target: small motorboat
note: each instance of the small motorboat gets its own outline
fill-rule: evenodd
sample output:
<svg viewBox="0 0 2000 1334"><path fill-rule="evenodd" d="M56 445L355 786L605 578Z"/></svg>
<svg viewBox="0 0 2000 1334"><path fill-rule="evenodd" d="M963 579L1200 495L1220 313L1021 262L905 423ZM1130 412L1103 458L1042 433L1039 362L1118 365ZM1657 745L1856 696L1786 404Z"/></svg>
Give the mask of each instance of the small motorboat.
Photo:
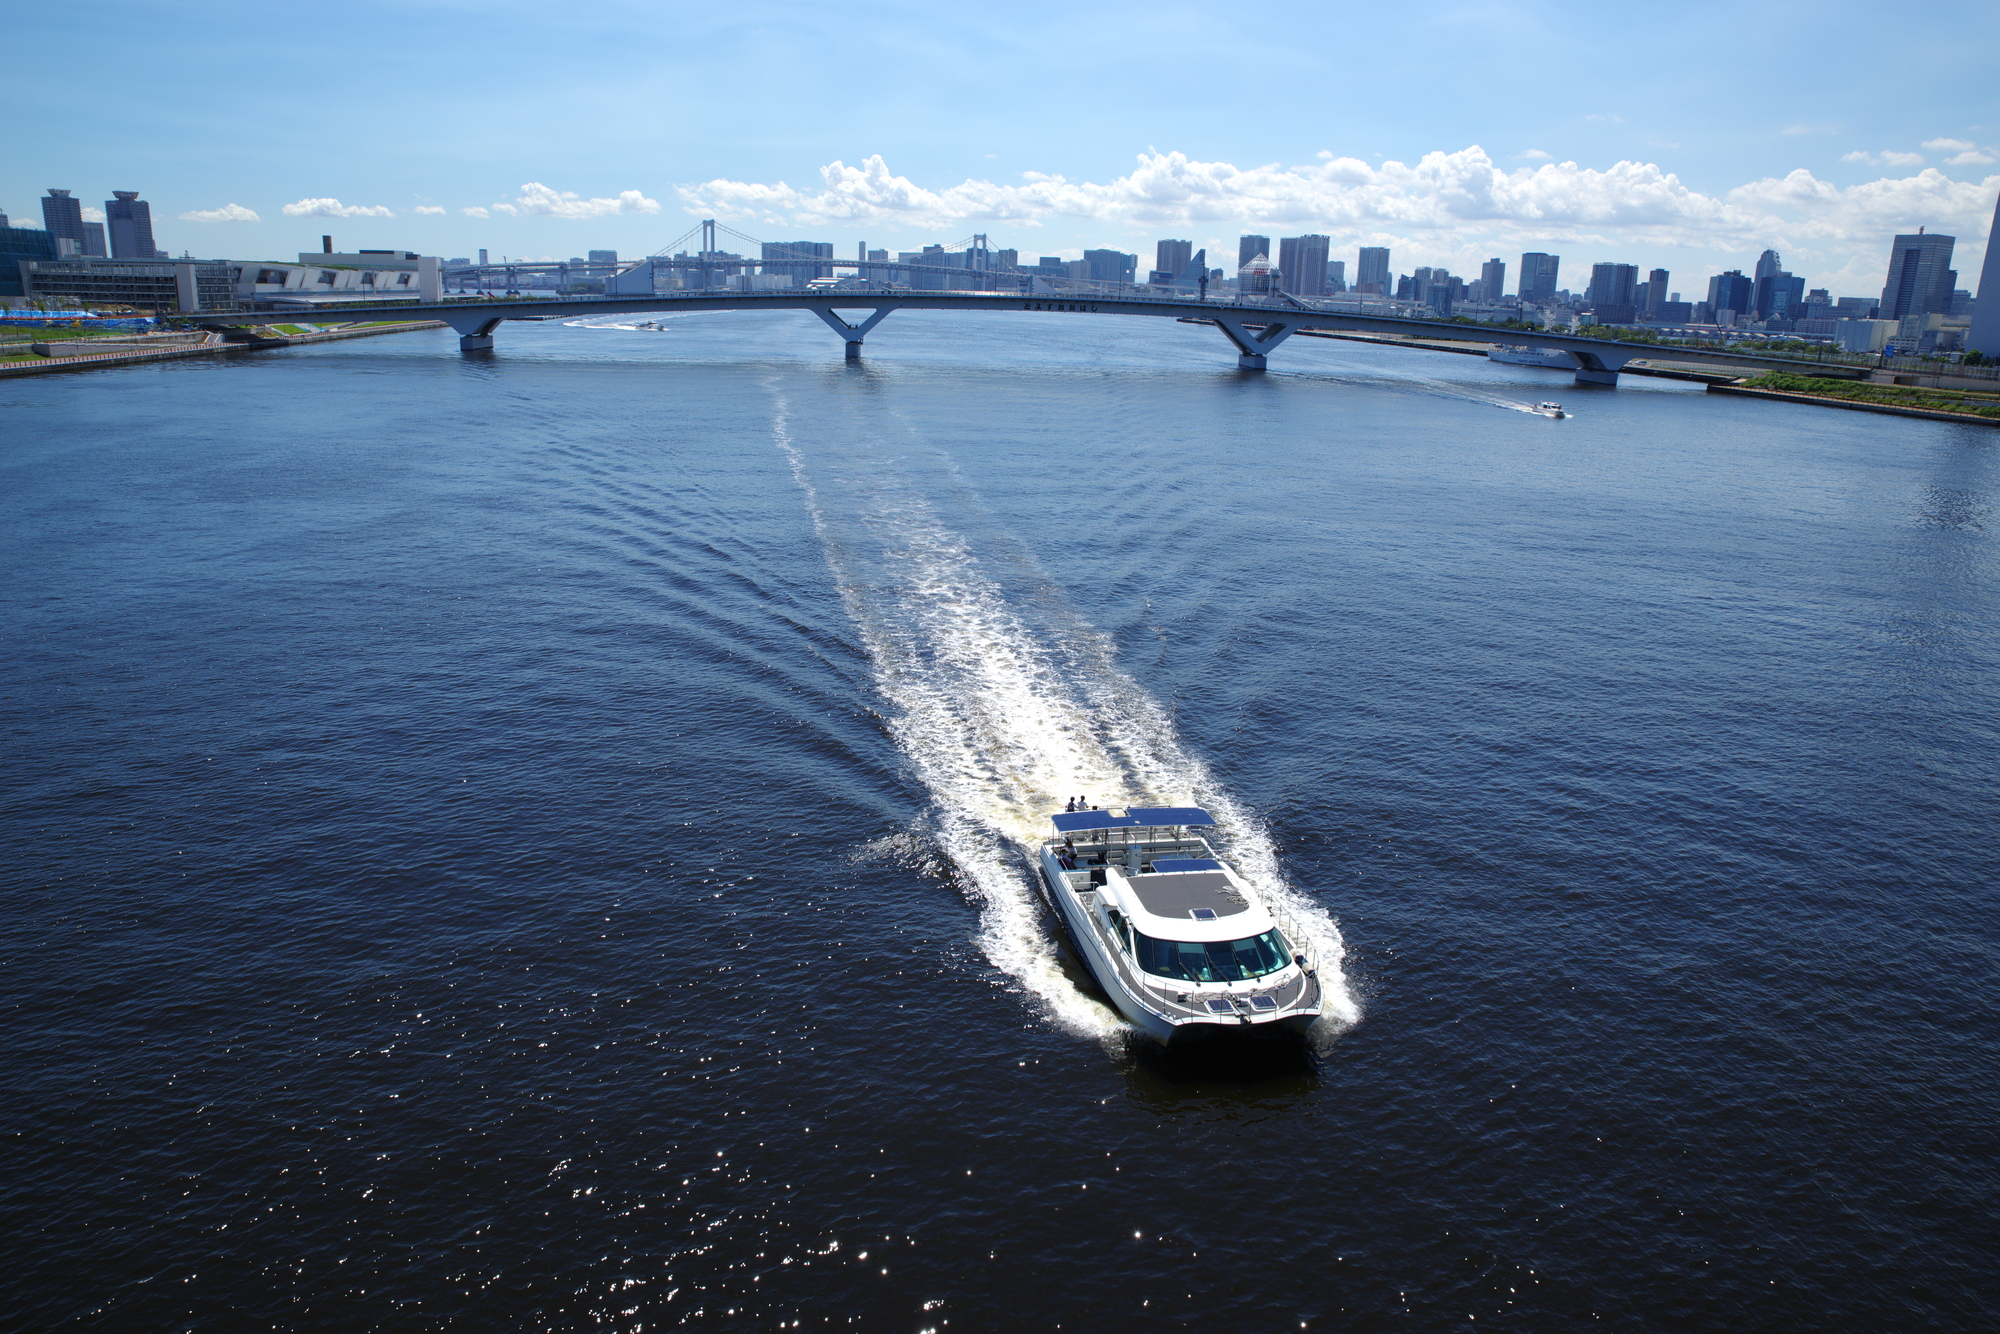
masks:
<svg viewBox="0 0 2000 1334"><path fill-rule="evenodd" d="M1552 401L1542 401L1535 406L1534 411L1540 414L1556 419L1561 419L1567 416L1562 404Z"/></svg>
<svg viewBox="0 0 2000 1334"><path fill-rule="evenodd" d="M1055 813L1055 831L1039 848L1043 886L1076 953L1126 1020L1161 1042L1177 1045L1197 1035L1302 1033L1320 1017L1323 993L1306 934L1276 913L1249 882L1221 859L1200 832L1216 822L1200 807L1136 808Z"/></svg>

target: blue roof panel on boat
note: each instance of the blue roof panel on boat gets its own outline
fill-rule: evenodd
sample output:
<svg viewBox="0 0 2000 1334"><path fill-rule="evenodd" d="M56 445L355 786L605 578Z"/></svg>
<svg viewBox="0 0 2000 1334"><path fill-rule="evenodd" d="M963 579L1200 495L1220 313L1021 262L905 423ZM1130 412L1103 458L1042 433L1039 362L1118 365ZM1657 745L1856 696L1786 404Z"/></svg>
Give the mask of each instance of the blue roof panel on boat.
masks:
<svg viewBox="0 0 2000 1334"><path fill-rule="evenodd" d="M1131 808L1130 813L1140 824L1154 826L1212 826L1216 823L1206 811L1196 807L1179 807L1175 808Z"/></svg>
<svg viewBox="0 0 2000 1334"><path fill-rule="evenodd" d="M1216 823L1209 814L1199 808L1130 808L1128 814L1120 816L1107 811L1088 811L1056 813L1050 817L1058 832L1067 833L1116 828L1175 826L1212 826Z"/></svg>
<svg viewBox="0 0 2000 1334"><path fill-rule="evenodd" d="M1130 816L1115 816L1107 811L1070 812L1052 814L1051 818L1059 832L1069 833L1118 827L1132 827L1138 825L1139 821Z"/></svg>

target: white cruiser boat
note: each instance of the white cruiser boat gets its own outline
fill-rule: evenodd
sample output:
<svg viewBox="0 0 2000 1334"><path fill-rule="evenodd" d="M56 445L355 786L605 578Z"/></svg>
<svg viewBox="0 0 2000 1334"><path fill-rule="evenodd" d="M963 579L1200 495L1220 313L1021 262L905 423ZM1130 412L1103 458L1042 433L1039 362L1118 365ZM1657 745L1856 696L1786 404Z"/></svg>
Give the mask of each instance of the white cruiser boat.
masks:
<svg viewBox="0 0 2000 1334"><path fill-rule="evenodd" d="M1054 833L1038 849L1045 890L1075 951L1125 1018L1163 1043L1178 1043L1203 1034L1302 1032L1319 1018L1323 993L1306 937L1262 902L1255 889L1220 858L1199 831L1216 823L1198 807L1095 810L1052 815Z"/></svg>
<svg viewBox="0 0 2000 1334"><path fill-rule="evenodd" d="M1579 363L1568 353L1560 349L1515 345L1491 345L1487 354L1490 361L1504 364L1530 366L1569 371L1576 370Z"/></svg>
<svg viewBox="0 0 2000 1334"><path fill-rule="evenodd" d="M1567 415L1561 403L1553 401L1541 401L1533 410L1538 413L1557 419L1562 419Z"/></svg>

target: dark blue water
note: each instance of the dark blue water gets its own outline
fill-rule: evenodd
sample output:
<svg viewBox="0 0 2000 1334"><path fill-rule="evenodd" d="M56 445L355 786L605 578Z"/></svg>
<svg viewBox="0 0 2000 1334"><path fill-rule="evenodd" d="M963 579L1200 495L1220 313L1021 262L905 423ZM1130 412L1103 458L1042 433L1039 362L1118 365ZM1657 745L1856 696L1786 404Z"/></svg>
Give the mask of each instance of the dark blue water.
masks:
<svg viewBox="0 0 2000 1334"><path fill-rule="evenodd" d="M1599 392L1470 359L1297 338L1251 377L1211 330L1103 317L904 315L884 324L858 367L804 314L670 320L670 332L508 325L490 358L435 333L0 384L6 551L6 1323L23 1330L854 1328L859 1330L1992 1329L1997 815L2000 811L1999 432L1721 398L1659 380ZM1070 793L1209 803L1241 863L1308 919L1346 978L1312 1042L1168 1057L1132 1041L1059 953L1012 845ZM1515 409L1554 393L1577 413L1557 423Z"/></svg>

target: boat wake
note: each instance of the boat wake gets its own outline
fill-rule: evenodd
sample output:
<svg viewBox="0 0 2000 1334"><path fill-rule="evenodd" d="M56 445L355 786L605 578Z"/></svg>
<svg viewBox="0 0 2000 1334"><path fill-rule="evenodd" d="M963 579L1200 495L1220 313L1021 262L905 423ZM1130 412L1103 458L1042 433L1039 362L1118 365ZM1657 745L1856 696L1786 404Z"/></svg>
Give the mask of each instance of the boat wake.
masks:
<svg viewBox="0 0 2000 1334"><path fill-rule="evenodd" d="M1115 664L1110 637L1080 621L1046 580L1019 605L913 479L910 455L878 440L823 450L796 440L787 402L774 384L774 435L802 491L835 580L867 650L893 738L932 799L934 836L979 909L978 945L991 965L1026 990L1051 1021L1072 1032L1108 1041L1127 1027L1114 1011L1083 993L1062 969L1022 850L1045 833L1048 814L1079 793L1100 806L1197 804L1212 812L1231 858L1312 940L1328 1000L1316 1030L1329 1040L1359 1020L1359 1005L1342 971L1344 945L1337 925L1322 907L1284 883L1267 831L1180 744L1165 710Z"/></svg>

